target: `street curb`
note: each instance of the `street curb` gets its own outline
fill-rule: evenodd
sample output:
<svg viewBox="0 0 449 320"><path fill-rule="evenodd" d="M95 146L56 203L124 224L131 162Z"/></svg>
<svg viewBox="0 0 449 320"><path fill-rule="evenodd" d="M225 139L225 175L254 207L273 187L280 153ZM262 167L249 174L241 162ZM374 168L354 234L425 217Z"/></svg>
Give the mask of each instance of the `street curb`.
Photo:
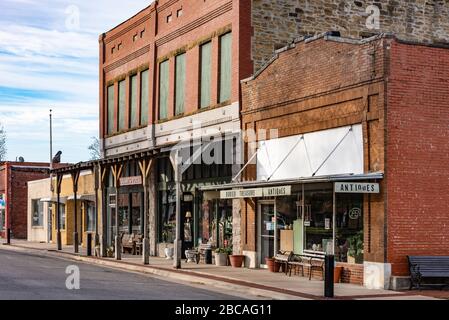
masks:
<svg viewBox="0 0 449 320"><path fill-rule="evenodd" d="M322 297L259 285L251 283L245 284L241 281L221 277L202 274L193 271L177 270L170 270L166 268L147 265L140 265L118 261L109 261L101 258L80 256L75 254L53 250L26 247L12 244L7 246L0 246L0 250L3 249L9 251L23 252L34 255L41 256L48 256L67 260L83 262L88 264L106 267L123 271L136 272L146 274L152 274L164 278L169 278L173 280L180 280L197 285L212 286L216 288L234 291L246 295L251 295L276 300L312 300L323 299Z"/></svg>

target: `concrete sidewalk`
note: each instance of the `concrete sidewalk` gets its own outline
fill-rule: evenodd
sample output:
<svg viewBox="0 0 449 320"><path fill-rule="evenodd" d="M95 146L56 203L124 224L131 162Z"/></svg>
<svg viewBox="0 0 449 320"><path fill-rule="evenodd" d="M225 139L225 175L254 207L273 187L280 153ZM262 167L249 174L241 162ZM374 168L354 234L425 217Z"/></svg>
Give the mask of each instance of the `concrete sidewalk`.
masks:
<svg viewBox="0 0 449 320"><path fill-rule="evenodd" d="M143 265L141 257L125 254L120 262L110 258L85 257L85 250L80 247L80 254L73 254L73 246L64 246L63 251L57 251L55 244L36 243L18 240L13 240L11 246L1 245L0 249L21 251L33 254L45 255L100 265L118 269L152 274L167 278L222 288L231 289L239 292L272 299L286 299L313 300L324 299L324 282L320 280L310 280L306 277L296 276L288 276L282 273L273 273L263 269L255 269L224 267L220 267L213 265L189 263L182 262L182 269L173 269L173 260L156 257L150 257L150 265ZM392 299L396 300L409 299L436 299L431 297L419 295L413 292L404 293L387 290L371 290L358 285L338 283L334 287L335 299Z"/></svg>

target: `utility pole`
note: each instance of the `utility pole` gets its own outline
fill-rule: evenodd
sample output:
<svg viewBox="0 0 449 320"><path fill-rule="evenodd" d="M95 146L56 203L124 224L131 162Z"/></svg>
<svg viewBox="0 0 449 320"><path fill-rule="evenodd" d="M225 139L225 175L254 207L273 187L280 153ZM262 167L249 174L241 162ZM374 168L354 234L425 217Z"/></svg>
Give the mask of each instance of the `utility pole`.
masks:
<svg viewBox="0 0 449 320"><path fill-rule="evenodd" d="M53 172L52 174L53 166L52 145L52 109L50 109L49 117L50 123L50 160L49 164L50 170L50 191L51 195L50 197L50 201L48 204L49 206L53 206L53 202L52 204L51 199L53 196L54 187L53 184ZM47 228L51 228L50 229L47 233L47 238L48 236L47 242L49 242L51 238L52 229L51 231L52 226L48 222L52 218L49 216L47 218ZM47 210L47 215L49 215L50 215L52 211Z"/></svg>

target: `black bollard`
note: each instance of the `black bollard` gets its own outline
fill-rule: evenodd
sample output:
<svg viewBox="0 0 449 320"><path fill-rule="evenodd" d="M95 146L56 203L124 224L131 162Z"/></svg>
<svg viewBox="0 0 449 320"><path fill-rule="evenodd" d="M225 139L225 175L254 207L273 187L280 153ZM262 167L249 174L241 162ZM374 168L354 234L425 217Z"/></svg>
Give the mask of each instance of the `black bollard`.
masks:
<svg viewBox="0 0 449 320"><path fill-rule="evenodd" d="M87 233L87 256L91 256L92 254L92 235L91 233Z"/></svg>
<svg viewBox="0 0 449 320"><path fill-rule="evenodd" d="M324 282L325 286L324 291L324 296L328 298L333 298L334 296L334 255L327 255L326 253L325 260L325 277Z"/></svg>
<svg viewBox="0 0 449 320"><path fill-rule="evenodd" d="M6 231L7 235L7 245L10 245L11 243L11 229L9 228L7 228L7 233Z"/></svg>

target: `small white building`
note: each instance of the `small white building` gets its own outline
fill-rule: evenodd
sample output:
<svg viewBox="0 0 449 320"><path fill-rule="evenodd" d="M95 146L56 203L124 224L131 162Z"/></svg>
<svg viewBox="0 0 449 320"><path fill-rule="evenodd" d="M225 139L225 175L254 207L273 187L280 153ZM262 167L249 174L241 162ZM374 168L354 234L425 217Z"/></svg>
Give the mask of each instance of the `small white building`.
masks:
<svg viewBox="0 0 449 320"><path fill-rule="evenodd" d="M28 237L27 240L34 242L51 242L51 234L52 216L51 212L52 208L49 202L51 198L50 182L50 178L38 180L28 182L27 216Z"/></svg>

